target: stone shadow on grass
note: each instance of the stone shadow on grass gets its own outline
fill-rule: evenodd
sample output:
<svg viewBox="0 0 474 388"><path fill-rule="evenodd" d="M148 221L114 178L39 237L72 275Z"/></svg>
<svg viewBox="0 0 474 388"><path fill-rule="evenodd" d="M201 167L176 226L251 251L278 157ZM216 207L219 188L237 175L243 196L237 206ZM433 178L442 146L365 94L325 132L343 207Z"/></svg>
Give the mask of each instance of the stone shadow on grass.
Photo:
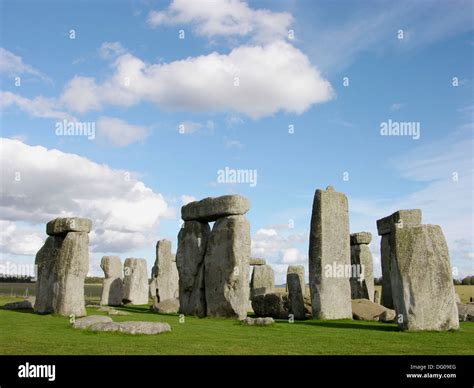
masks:
<svg viewBox="0 0 474 388"><path fill-rule="evenodd" d="M396 332L400 331L398 327L390 324L361 324L356 322L363 322L361 321L352 321L354 322L346 321L327 321L309 320L304 321L298 321L299 324L315 326L337 329L345 329L366 330L370 330L392 332Z"/></svg>

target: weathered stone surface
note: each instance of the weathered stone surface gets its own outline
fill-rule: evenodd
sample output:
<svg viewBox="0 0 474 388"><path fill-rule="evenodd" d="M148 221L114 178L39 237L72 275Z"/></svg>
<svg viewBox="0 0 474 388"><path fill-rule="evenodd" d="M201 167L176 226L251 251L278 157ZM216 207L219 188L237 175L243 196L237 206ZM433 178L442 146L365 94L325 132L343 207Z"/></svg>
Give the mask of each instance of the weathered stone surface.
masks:
<svg viewBox="0 0 474 388"><path fill-rule="evenodd" d="M250 258L249 263L250 266L258 266L265 265L266 263L265 259L261 258Z"/></svg>
<svg viewBox="0 0 474 388"><path fill-rule="evenodd" d="M274 319L270 317L264 317L252 318L248 317L240 321L242 324L252 326L269 326L274 324Z"/></svg>
<svg viewBox="0 0 474 388"><path fill-rule="evenodd" d="M92 221L85 218L72 217L70 218L57 218L53 220L48 222L46 226L46 233L51 236L60 235L64 235L70 232L81 232L90 233L92 226Z"/></svg>
<svg viewBox="0 0 474 388"><path fill-rule="evenodd" d="M160 322L126 321L128 322L99 322L91 325L89 328L92 331L117 332L129 334L142 334L151 335L158 334L171 331L171 328L169 324Z"/></svg>
<svg viewBox="0 0 474 388"><path fill-rule="evenodd" d="M375 290L374 293L374 303L381 304L381 294L379 290Z"/></svg>
<svg viewBox="0 0 474 388"><path fill-rule="evenodd" d="M274 291L275 284L274 283L274 271L270 265L259 265L254 267L252 273L250 285L250 299L257 295L269 293Z"/></svg>
<svg viewBox="0 0 474 388"><path fill-rule="evenodd" d="M167 240L161 240L157 242L156 249L156 259L152 271L152 280L149 287L150 293L154 305L162 301L170 299L177 299L179 296L179 278L177 266L174 260L174 256L171 251L171 241Z"/></svg>
<svg viewBox="0 0 474 388"><path fill-rule="evenodd" d="M395 318L395 311L373 302L367 299L353 299L352 302L352 310L353 318L357 320L376 321L382 321L387 322ZM381 320L382 313L383 316Z"/></svg>
<svg viewBox="0 0 474 388"><path fill-rule="evenodd" d="M104 256L101 261L101 267L104 271L105 277L103 285L101 300L100 304L102 305L117 306L122 304L123 296L123 273L122 264L120 258L116 256Z"/></svg>
<svg viewBox="0 0 474 388"><path fill-rule="evenodd" d="M127 258L124 264L124 279L123 281L124 303L128 303L135 305L148 304L148 296L149 292L147 268L147 263L145 259Z"/></svg>
<svg viewBox="0 0 474 388"><path fill-rule="evenodd" d="M467 304L457 303L459 321L465 321L474 322L474 304Z"/></svg>
<svg viewBox="0 0 474 388"><path fill-rule="evenodd" d="M359 233L354 233L350 234L350 241L351 245L362 244L370 244L370 243L372 239L372 234L369 232L357 232Z"/></svg>
<svg viewBox="0 0 474 388"><path fill-rule="evenodd" d="M86 329L97 323L108 323L113 322L111 318L106 316L98 315L92 315L90 316L89 316L77 319L73 322L73 327L77 329Z"/></svg>
<svg viewBox="0 0 474 388"><path fill-rule="evenodd" d="M125 311L118 310L112 309L110 309L107 313L108 315L113 316L125 316L130 315L130 313Z"/></svg>
<svg viewBox="0 0 474 388"><path fill-rule="evenodd" d="M3 307L4 309L9 310L32 310L33 308L32 302L28 300L24 300L22 301L14 302L5 304Z"/></svg>
<svg viewBox="0 0 474 388"><path fill-rule="evenodd" d="M304 266L289 266L287 272L287 287L289 302L289 313L294 315L294 319L299 320L305 319L306 315L305 313L304 292L305 288L304 277Z"/></svg>
<svg viewBox="0 0 474 388"><path fill-rule="evenodd" d="M392 309L394 308L393 304L392 289L390 271L390 234L386 234L381 236L381 249L380 247L381 255L382 279L381 304L386 307Z"/></svg>
<svg viewBox="0 0 474 388"><path fill-rule="evenodd" d="M150 309L154 312L156 312L168 314L174 314L178 312L180 306L179 301L180 300L172 298L174 299L167 299L152 305Z"/></svg>
<svg viewBox="0 0 474 388"><path fill-rule="evenodd" d="M59 218L47 223L47 232L54 235L47 238L42 248L38 252L34 261L37 266L36 299L34 309L36 313L54 313L67 316L73 315L77 317L86 315L84 295L84 280L88 272L89 260L88 244L89 240L88 233L91 227L91 221L83 218Z"/></svg>
<svg viewBox="0 0 474 388"><path fill-rule="evenodd" d="M339 276L331 268L350 266L350 247L348 205L346 195L336 192L329 186L327 190L316 190L314 198L311 223L309 251L309 278L312 303L312 313L314 319L352 319L351 298L351 292L349 278L344 276Z"/></svg>
<svg viewBox="0 0 474 388"><path fill-rule="evenodd" d="M393 309L394 307L392 294L392 290L390 270L390 258L391 254L390 239L390 233L398 227L407 226L413 226L420 225L422 220L422 213L420 209L413 209L409 210L399 210L388 216L381 219L377 220L377 224L378 234L382 236L381 241L381 255L382 277L382 285L381 304L388 308Z"/></svg>
<svg viewBox="0 0 474 388"><path fill-rule="evenodd" d="M176 263L179 274L179 289L180 313L187 315L202 317L206 316L206 301L204 281L204 258L210 233L209 224L196 221L186 221L178 234L178 245L176 257Z"/></svg>
<svg viewBox="0 0 474 388"><path fill-rule="evenodd" d="M245 216L238 215L219 218L215 223L209 238L205 258L205 287L207 315L217 317L231 317L242 319L246 317L248 301L250 296L249 283L250 231L250 226Z"/></svg>
<svg viewBox="0 0 474 388"><path fill-rule="evenodd" d="M351 292L351 299L367 299L373 302L374 298L374 290L373 267L373 258L369 246L365 244L356 244L351 246L351 264L356 271L353 271L353 275L357 274L360 276L354 276L350 278Z"/></svg>
<svg viewBox="0 0 474 388"><path fill-rule="evenodd" d="M404 226L396 229L390 234L391 258L391 279L393 300L397 316L404 318L398 325L405 330L434 330L439 331L459 328L458 310L455 301L455 295L450 260L447 245L441 228L436 225Z"/></svg>
<svg viewBox="0 0 474 388"><path fill-rule="evenodd" d="M181 212L181 216L184 221L192 221L209 222L216 221L220 218L235 215L244 215L250 208L250 202L246 198L239 195L227 195L213 198L209 197L199 201L192 202L182 207Z"/></svg>
<svg viewBox="0 0 474 388"><path fill-rule="evenodd" d="M58 255L55 268L56 276L56 281L53 288L53 310L56 314L68 316L73 315L77 317L86 316L84 293L84 281L87 275L89 268L89 254L88 250L89 240L88 234L84 232L69 232L64 239Z"/></svg>
<svg viewBox="0 0 474 388"><path fill-rule="evenodd" d="M271 317L279 319L287 319L289 316L289 299L287 293L270 293L263 295L256 295L252 300L252 307L256 316L265 317Z"/></svg>
<svg viewBox="0 0 474 388"><path fill-rule="evenodd" d="M416 226L421 224L422 220L422 213L420 209L411 209L407 210L400 210L395 212L389 216L385 217L381 219L377 220L377 227L379 235L389 234L393 231L395 227L412 226Z"/></svg>

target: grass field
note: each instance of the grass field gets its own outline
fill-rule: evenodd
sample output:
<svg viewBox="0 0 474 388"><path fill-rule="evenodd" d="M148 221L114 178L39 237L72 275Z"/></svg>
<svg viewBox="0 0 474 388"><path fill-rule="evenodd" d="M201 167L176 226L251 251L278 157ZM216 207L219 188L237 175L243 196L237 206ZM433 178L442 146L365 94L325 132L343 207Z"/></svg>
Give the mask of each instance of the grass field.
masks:
<svg viewBox="0 0 474 388"><path fill-rule="evenodd" d="M169 322L173 332L154 336L140 335L136 336L116 333L96 333L74 329L70 326L68 318L49 315L37 315L30 312L12 311L0 309L0 354L13 355L75 355L79 354L92 355L135 355L139 354L160 355L299 355L321 354L328 355L344 354L365 355L398 354L449 355L474 354L474 323L462 323L459 332L418 332L410 333L398 331L395 324L386 324L375 322L349 321L320 321L312 320L289 323L284 320L279 320L271 327L254 327L244 326L233 320L185 317L185 323L179 323L179 315L163 315L150 313L147 306L119 307L118 309L133 313L129 316L113 316L114 321L140 320ZM8 297L0 297L0 305L20 299ZM104 314L90 308L88 314Z"/></svg>

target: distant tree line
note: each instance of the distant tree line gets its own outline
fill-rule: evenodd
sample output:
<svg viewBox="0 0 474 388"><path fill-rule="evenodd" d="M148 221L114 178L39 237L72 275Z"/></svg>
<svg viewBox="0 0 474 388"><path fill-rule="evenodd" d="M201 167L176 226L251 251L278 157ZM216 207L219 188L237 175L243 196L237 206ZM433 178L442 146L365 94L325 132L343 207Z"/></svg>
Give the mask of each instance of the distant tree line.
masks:
<svg viewBox="0 0 474 388"><path fill-rule="evenodd" d="M0 283L30 283L34 282L32 276L20 275L8 275L0 274Z"/></svg>
<svg viewBox="0 0 474 388"><path fill-rule="evenodd" d="M468 276L462 279L453 279L454 286L455 285L474 285L474 276ZM382 285L382 277L378 277L380 278L374 278L374 284L377 285Z"/></svg>

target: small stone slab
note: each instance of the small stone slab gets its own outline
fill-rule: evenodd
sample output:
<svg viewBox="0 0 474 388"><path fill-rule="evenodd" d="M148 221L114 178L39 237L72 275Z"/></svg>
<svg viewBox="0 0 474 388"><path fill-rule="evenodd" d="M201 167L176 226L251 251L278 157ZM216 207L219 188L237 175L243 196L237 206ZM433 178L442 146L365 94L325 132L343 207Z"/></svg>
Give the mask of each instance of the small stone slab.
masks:
<svg viewBox="0 0 474 388"><path fill-rule="evenodd" d="M33 308L32 302L28 300L24 300L22 301L14 302L5 304L3 307L4 309L9 310L32 310Z"/></svg>
<svg viewBox="0 0 474 388"><path fill-rule="evenodd" d="M243 325L256 326L269 326L273 324L274 324L274 319L270 317L262 317L254 318L248 317L240 321Z"/></svg>
<svg viewBox="0 0 474 388"><path fill-rule="evenodd" d="M53 220L48 222L46 226L46 233L51 236L59 235L63 235L72 232L81 232L90 233L92 226L92 222L90 219L74 217L69 218L57 218Z"/></svg>
<svg viewBox="0 0 474 388"><path fill-rule="evenodd" d="M357 320L373 321L392 322L395 318L395 311L387 308L383 306L366 299L355 299L351 301L352 305L352 310L353 318Z"/></svg>
<svg viewBox="0 0 474 388"><path fill-rule="evenodd" d="M97 323L111 323L113 322L111 318L106 316L100 315L93 315L85 317L74 320L73 327L77 329L86 329Z"/></svg>
<svg viewBox="0 0 474 388"><path fill-rule="evenodd" d="M171 328L169 324L160 322L126 321L128 322L118 322L98 323L90 326L90 330L94 331L117 332L131 334L140 334L153 335L171 331Z"/></svg>
<svg viewBox="0 0 474 388"><path fill-rule="evenodd" d="M266 260L262 258L250 258L249 261L249 265L252 266L257 266L266 265Z"/></svg>
<svg viewBox="0 0 474 388"><path fill-rule="evenodd" d="M372 240L372 236L370 232L357 232L359 233L354 233L350 234L350 241L351 245L370 244L371 240Z"/></svg>
<svg viewBox="0 0 474 388"><path fill-rule="evenodd" d="M226 196L214 197L209 197L202 200L189 203L181 208L181 216L184 221L188 221L213 222L220 218L228 216L245 214L250 208L250 204L249 200L242 196L238 195L224 195Z"/></svg>
<svg viewBox="0 0 474 388"><path fill-rule="evenodd" d="M403 226L413 226L420 225L422 220L422 213L420 209L412 209L408 210L400 210L388 216L381 219L377 220L377 224L378 234L381 235L391 233L396 224Z"/></svg>

